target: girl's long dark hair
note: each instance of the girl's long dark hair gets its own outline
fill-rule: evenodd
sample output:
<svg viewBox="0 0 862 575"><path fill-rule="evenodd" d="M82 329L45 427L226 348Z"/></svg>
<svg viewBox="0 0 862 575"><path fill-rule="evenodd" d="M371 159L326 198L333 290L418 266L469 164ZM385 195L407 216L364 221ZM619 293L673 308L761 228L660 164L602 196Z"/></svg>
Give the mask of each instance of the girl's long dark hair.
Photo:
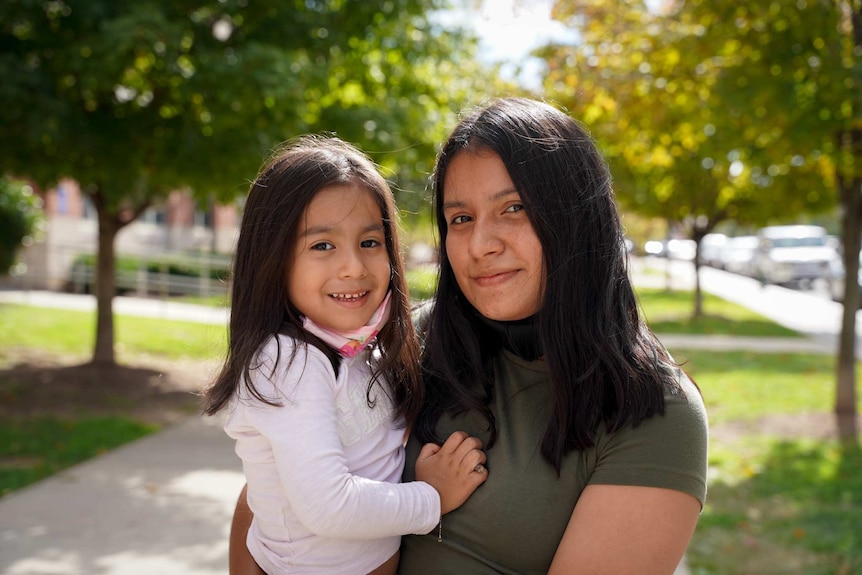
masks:
<svg viewBox="0 0 862 575"><path fill-rule="evenodd" d="M440 274L436 300L429 315L423 358L426 403L415 428L420 441L439 441L434 431L441 414L477 410L488 420L492 444L496 427L489 407L494 385L492 361L499 349L493 338L479 337L484 331L475 308L466 300L456 281L446 250L447 224L443 212L446 173L455 155L489 150L500 156L525 206L525 210L542 245L545 272L544 299L536 318L542 347L550 372L550 416L541 447L542 456L559 471L566 453L591 447L602 422L612 431L664 412L665 386L679 387L664 365L673 362L642 320L629 276L623 234L607 166L588 133L571 117L544 103L522 98L499 99L463 118L440 151L432 181L441 254Z"/></svg>
<svg viewBox="0 0 862 575"><path fill-rule="evenodd" d="M419 365L419 348L410 317L410 308L398 234L397 212L391 190L370 159L350 144L333 137L305 136L290 142L278 150L251 185L241 222L238 243L233 261L228 353L222 369L206 393L204 413L211 415L219 411L243 384L256 399L273 404L273 399L262 396L252 383L251 371L257 367L257 355L264 344L277 333L284 333L321 349L338 370L339 357L334 350L301 328L301 315L287 298L286 279L301 217L314 196L323 188L335 185L356 185L372 194L381 210L391 270L390 288L392 293L390 319L377 337L381 358L368 385L368 394L380 375L389 383L386 391L392 399L397 417L401 416L411 423L418 413L423 399Z"/></svg>

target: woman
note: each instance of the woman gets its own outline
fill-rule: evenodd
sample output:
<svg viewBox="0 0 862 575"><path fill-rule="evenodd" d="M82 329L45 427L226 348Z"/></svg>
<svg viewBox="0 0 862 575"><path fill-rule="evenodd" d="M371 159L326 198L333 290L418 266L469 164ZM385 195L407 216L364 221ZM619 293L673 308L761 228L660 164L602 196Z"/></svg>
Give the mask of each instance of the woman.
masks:
<svg viewBox="0 0 862 575"><path fill-rule="evenodd" d="M409 445L405 479L410 481L418 447L424 441L438 441L454 428L482 438L487 452L488 480L461 508L444 518L441 535L403 538L400 573L672 573L690 540L706 494L707 419L698 389L673 362L640 317L628 272L623 236L606 165L587 133L571 118L543 102L502 98L461 120L440 152L434 177L435 209L441 245L441 268L436 300L428 313L423 364L427 400Z"/></svg>
<svg viewBox="0 0 862 575"><path fill-rule="evenodd" d="M413 480L413 466L421 443L440 440L456 429L483 440L487 454L488 479L462 507L446 516L435 533L403 538L400 572L406 575L508 573L673 573L693 533L706 493L707 420L700 393L642 322L628 273L623 236L607 167L587 132L563 112L538 101L510 98L497 100L463 118L441 150L434 176L435 210L441 246L440 278L435 302L423 311L425 405L410 439L404 481Z"/></svg>

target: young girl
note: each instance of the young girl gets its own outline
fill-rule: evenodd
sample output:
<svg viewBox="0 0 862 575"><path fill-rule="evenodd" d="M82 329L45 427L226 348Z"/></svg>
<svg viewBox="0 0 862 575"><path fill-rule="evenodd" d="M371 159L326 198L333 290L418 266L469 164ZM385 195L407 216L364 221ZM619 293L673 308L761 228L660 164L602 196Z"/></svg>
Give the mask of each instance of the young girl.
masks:
<svg viewBox="0 0 862 575"><path fill-rule="evenodd" d="M235 441L248 483L248 503L255 515L246 543L253 557L266 573L395 573L401 534L423 534L434 530L444 514L459 506L487 478L480 441L455 432L442 446L428 444L416 465L417 481L399 484L403 466L405 429L415 418L423 401L417 342L412 325L395 221L396 212L392 192L369 158L339 139L307 136L284 148L266 165L251 186L244 212L234 261L228 357L206 397L205 413L214 414L227 405L226 431Z"/></svg>

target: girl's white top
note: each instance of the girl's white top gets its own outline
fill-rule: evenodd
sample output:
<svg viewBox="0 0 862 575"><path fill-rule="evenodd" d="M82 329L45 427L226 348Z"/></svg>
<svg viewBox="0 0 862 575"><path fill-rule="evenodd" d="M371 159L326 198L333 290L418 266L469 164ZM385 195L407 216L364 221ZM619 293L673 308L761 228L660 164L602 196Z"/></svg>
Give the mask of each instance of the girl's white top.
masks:
<svg viewBox="0 0 862 575"><path fill-rule="evenodd" d="M368 573L397 552L401 535L430 533L440 519L440 498L435 489L423 482L400 483L404 460L404 429L392 421L393 409L391 401L377 384L372 391L375 406L370 409L365 395L370 376L370 352L366 351L350 359L343 357L337 379L328 358L314 346L298 344L290 337L280 335L263 346L252 374L254 384L264 397L275 399L282 406L271 406L253 398L243 383L231 402L225 430L236 442L236 452L241 457L248 485L248 504L255 515L246 542L253 557L269 575L288 573ZM275 356L281 354L277 371L270 377ZM297 352L292 364L288 361L296 344Z"/></svg>

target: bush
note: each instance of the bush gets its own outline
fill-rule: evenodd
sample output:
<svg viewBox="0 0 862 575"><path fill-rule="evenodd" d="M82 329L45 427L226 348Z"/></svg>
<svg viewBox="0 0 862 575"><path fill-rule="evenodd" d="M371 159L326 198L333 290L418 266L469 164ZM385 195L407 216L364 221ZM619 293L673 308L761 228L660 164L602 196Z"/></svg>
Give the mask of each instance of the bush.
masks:
<svg viewBox="0 0 862 575"><path fill-rule="evenodd" d="M37 231L43 220L42 203L40 198L34 194L32 187L25 182L4 177L0 181L0 276L8 273L15 261L18 250L27 242L32 240L32 235Z"/></svg>

